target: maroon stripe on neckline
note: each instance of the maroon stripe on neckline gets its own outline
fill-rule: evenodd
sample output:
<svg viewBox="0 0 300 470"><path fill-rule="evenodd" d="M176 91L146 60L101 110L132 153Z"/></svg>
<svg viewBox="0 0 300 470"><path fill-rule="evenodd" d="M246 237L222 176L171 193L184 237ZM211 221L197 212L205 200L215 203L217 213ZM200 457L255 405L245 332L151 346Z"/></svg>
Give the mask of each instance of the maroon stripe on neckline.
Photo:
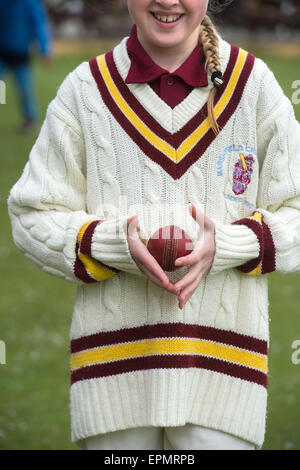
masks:
<svg viewBox="0 0 300 470"><path fill-rule="evenodd" d="M153 369L196 368L208 370L216 372L257 384L267 388L268 382L268 378L267 374L255 369L214 358L198 355L176 355L158 355L138 357L101 364L86 366L71 372L71 386L79 381L110 376L137 371Z"/></svg>
<svg viewBox="0 0 300 470"><path fill-rule="evenodd" d="M245 87L254 65L255 57L249 53L248 54L244 66L232 96L227 105L217 120L218 125L223 129L235 111L239 103ZM177 164L176 171L176 178L179 179L187 170L187 169L201 157L217 136L216 137L211 127L185 157ZM218 100L218 97L216 93L215 104Z"/></svg>
<svg viewBox="0 0 300 470"><path fill-rule="evenodd" d="M132 109L138 116L154 133L158 135L164 140L177 149L186 138L199 127L199 125L208 117L207 108L207 103L205 103L199 111L179 131L173 134L169 132L159 124L153 116L142 106L138 100L130 90L127 84L123 80L117 69L116 65L113 58L113 51L109 51L105 56L107 65L112 78L119 91L122 96ZM224 86L218 89L215 98L215 105L220 99L226 90L226 86L231 76L239 54L239 49L237 46L231 45L230 57L225 71L223 76Z"/></svg>
<svg viewBox="0 0 300 470"><path fill-rule="evenodd" d="M188 169L192 164L200 158L215 138L217 137L211 128L206 133L180 162L176 163L166 155L155 147L138 131L117 105L112 97L100 72L98 64L97 58L93 58L89 63L91 71L103 100L110 111L125 131L147 156L162 167L174 180L179 179ZM112 50L104 55L105 56L110 73L119 91L130 106L144 123L156 134L171 145L176 150L181 144L207 117L207 103L199 111L181 130L176 133L172 134L165 130L146 110L137 100L122 79L115 65ZM255 60L254 56L248 53L244 66L232 96L217 121L219 125L223 128L235 110L239 102L251 71ZM230 57L224 76L225 86L218 90L215 97L215 104L217 103L226 89L226 84L230 78L238 57L239 48L232 45Z"/></svg>
<svg viewBox="0 0 300 470"><path fill-rule="evenodd" d="M113 55L113 51L109 51L109 52L105 54L106 63L112 78L120 94L135 113L152 131L154 133L164 140L170 145L174 147L174 142L173 135L160 125L156 119L144 108L130 90L128 86L124 81L118 71L114 61Z"/></svg>
<svg viewBox="0 0 300 470"><path fill-rule="evenodd" d="M196 129L200 126L203 121L208 117L207 107L207 103L205 103L199 112L188 122L178 131L174 134L175 136L176 144L178 141L179 145ZM231 45L231 49L230 56L226 69L223 76L224 86L223 86L217 90L214 101L214 106L218 103L225 91L228 83L230 79L239 54L239 49L237 46Z"/></svg>
<svg viewBox="0 0 300 470"><path fill-rule="evenodd" d="M135 127L127 118L116 104L107 88L99 69L97 58L93 58L89 63L91 71L103 100L109 110L120 125L142 151L155 162L158 164L176 180L176 164L168 157L151 144Z"/></svg>
<svg viewBox="0 0 300 470"><path fill-rule="evenodd" d="M144 325L139 327L127 328L121 330L102 332L71 340L71 353L73 354L85 350L110 345L134 341L157 338L171 338L175 337L188 338L194 338L213 341L258 353L268 355L268 346L267 341L250 336L234 332L229 330L225 330L207 326L178 323L168 323L164 324Z"/></svg>

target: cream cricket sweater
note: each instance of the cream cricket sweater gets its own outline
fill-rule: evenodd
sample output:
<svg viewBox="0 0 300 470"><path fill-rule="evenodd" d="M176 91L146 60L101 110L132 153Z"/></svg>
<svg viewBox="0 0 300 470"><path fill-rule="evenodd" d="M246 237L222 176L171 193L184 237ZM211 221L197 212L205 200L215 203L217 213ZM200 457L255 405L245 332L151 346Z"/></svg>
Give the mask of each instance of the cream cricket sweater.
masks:
<svg viewBox="0 0 300 470"><path fill-rule="evenodd" d="M11 190L8 202L14 240L18 248L44 271L78 284L70 335L71 345L71 383L70 394L72 442L78 441L92 435L141 426L180 426L191 423L227 432L252 442L260 449L264 440L267 398L267 360L269 341L267 273L272 271L291 272L300 270L300 129L291 104L272 73L263 61L219 37L221 64L225 82L216 95L215 110L222 132L216 137L208 124L206 102L211 86L194 89L183 102L172 109L146 84L124 84L130 65L125 38L111 51L79 66L67 76L48 108L46 119L21 177ZM185 229L195 242L199 227L188 213L189 202L203 210L216 223L216 252L212 268L183 309L179 309L177 297L153 284L137 266L131 256L123 226L128 216L139 215L141 234L146 240L159 226L175 224ZM174 282L182 277L188 268L184 267L168 275Z"/></svg>

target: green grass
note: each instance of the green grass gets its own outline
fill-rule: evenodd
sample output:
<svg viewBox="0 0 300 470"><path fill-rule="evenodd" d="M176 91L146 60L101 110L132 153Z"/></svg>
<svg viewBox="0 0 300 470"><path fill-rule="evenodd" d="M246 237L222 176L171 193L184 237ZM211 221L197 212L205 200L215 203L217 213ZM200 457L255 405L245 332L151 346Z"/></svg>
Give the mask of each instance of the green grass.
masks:
<svg viewBox="0 0 300 470"><path fill-rule="evenodd" d="M70 441L69 392L69 333L75 289L74 285L60 280L41 271L21 254L13 244L6 203L9 190L20 176L37 134L26 137L15 132L19 122L18 108L11 81L7 81L7 105L0 105L0 166L0 191L1 199L0 222L0 268L1 272L0 295L1 300L0 337L6 344L7 365L0 365L0 449L77 449ZM291 345L294 340L300 340L300 328L299 307L300 303L299 274L282 275L274 273L269 276L270 310L270 329L271 343L269 361L269 391L267 429L264 449L300 449L299 402L300 378L300 365L293 365L291 361L292 350ZM68 73L89 56L57 57L51 69L44 69L37 62L35 66L43 120L47 105L55 95L58 87ZM292 96L291 82L300 78L300 62L293 59L258 54L271 67L288 97ZM294 108L300 122L300 104Z"/></svg>

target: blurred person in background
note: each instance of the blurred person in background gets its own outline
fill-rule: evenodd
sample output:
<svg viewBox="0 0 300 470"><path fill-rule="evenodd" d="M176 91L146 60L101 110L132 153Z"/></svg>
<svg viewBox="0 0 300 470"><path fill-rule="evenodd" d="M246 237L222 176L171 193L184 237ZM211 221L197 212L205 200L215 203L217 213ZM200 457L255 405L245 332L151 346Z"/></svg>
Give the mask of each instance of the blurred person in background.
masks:
<svg viewBox="0 0 300 470"><path fill-rule="evenodd" d="M35 91L34 76L31 64L32 47L38 44L41 57L45 66L51 64L52 48L52 44L48 18L44 5L42 0L0 0L0 80L6 71L10 71L14 76L22 110L23 118L23 122L20 129L24 132L33 130L38 119L39 115L39 108Z"/></svg>

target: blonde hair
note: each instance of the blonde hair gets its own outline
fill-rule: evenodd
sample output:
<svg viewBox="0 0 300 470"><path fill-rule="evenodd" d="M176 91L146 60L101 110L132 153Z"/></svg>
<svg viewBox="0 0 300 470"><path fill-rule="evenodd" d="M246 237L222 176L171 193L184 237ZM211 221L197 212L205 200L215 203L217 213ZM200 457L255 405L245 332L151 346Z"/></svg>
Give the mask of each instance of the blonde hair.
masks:
<svg viewBox="0 0 300 470"><path fill-rule="evenodd" d="M206 61L205 62L205 69L212 74L215 72L221 72L221 69L219 53L219 43L216 29L214 25L208 15L205 15L200 26L199 41L201 44ZM215 117L214 108L214 99L218 89L220 85L214 80L214 85L211 89L209 93L207 105L208 114L208 118L211 126L216 136L220 132L221 128L217 122Z"/></svg>

